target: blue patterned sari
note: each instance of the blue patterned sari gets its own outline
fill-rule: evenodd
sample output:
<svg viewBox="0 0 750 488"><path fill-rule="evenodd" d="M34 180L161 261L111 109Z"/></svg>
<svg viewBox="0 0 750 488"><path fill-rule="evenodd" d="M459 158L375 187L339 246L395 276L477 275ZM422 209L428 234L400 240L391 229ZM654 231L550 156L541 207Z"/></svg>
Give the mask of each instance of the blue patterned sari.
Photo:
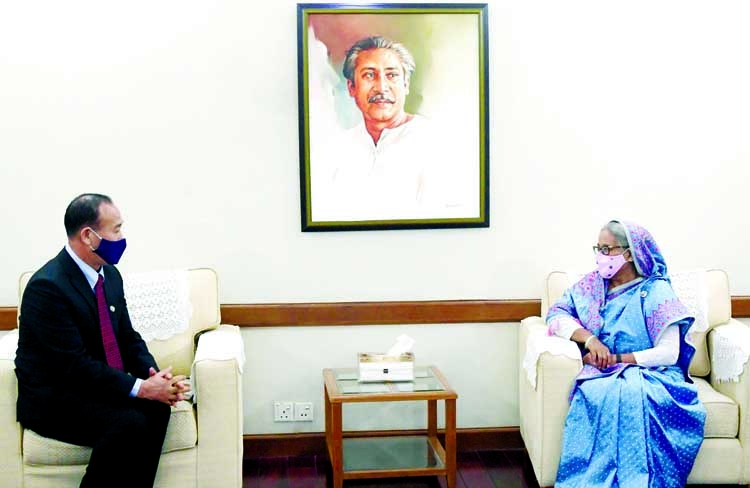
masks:
<svg viewBox="0 0 750 488"><path fill-rule="evenodd" d="M562 488L624 487L641 488L684 487L703 439L705 410L698 400L697 391L688 375L688 368L695 350L686 340L686 333L694 320L673 292L662 255L650 234L639 226L623 222L639 278L607 292L607 282L596 272L588 274L566 292L550 310L547 317L548 326L553 329L561 316L571 317L594 334L615 354L624 354L651 348L668 326L674 325L680 328L680 355L675 366L647 367L634 364L618 364L602 370L586 364L576 379L571 396L570 410L564 426L562 453L556 485Z"/></svg>

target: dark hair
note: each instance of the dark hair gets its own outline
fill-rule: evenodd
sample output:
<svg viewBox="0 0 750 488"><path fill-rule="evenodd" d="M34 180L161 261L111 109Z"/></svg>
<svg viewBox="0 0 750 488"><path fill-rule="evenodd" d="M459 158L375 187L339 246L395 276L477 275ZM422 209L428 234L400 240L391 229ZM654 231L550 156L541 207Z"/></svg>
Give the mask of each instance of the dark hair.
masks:
<svg viewBox="0 0 750 488"><path fill-rule="evenodd" d="M388 49L394 52L399 56L404 72L405 82L408 82L416 67L414 59L411 54L403 44L387 39L381 36L369 36L358 41L350 47L346 54L342 69L344 77L354 84L354 72L358 56L363 51L375 49Z"/></svg>
<svg viewBox="0 0 750 488"><path fill-rule="evenodd" d="M66 231L68 237L72 237L83 228L89 226L98 229L99 208L102 203L112 204L111 198L103 194L89 193L84 193L74 198L69 204L66 209L64 219L64 223Z"/></svg>

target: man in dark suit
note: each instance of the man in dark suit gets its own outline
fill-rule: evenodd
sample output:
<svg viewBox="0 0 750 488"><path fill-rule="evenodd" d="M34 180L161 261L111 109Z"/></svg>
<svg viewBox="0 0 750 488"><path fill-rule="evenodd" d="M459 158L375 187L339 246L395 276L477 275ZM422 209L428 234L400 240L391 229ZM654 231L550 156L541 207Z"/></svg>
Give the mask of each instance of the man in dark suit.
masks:
<svg viewBox="0 0 750 488"><path fill-rule="evenodd" d="M173 376L170 367L160 371L142 338L132 327L126 306L121 275L115 267L125 248L120 212L108 196L97 194L84 194L75 198L67 207L64 219L68 240L64 249L33 275L24 292L21 307L18 348L15 363L18 382L17 419L23 426L43 436L94 448L81 487L149 487L153 484L170 415L170 405L180 400L189 389L184 376Z"/></svg>

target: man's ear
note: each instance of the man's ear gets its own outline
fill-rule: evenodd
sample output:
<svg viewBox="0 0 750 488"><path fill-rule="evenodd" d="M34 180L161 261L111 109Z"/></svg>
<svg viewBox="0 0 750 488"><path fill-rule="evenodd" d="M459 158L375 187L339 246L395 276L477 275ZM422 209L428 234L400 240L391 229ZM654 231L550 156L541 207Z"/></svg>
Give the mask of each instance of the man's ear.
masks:
<svg viewBox="0 0 750 488"><path fill-rule="evenodd" d="M83 227L78 233L78 239L84 244L90 248L93 248L93 234L92 230L88 227Z"/></svg>
<svg viewBox="0 0 750 488"><path fill-rule="evenodd" d="M348 92L351 97L354 97L356 92L355 89L355 85L353 82L353 81L347 79L347 86Z"/></svg>

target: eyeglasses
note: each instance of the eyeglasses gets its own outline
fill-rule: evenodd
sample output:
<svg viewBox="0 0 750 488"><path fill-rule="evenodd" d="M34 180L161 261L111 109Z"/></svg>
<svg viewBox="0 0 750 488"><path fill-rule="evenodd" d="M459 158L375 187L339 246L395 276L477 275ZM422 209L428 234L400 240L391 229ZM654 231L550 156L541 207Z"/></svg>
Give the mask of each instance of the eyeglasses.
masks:
<svg viewBox="0 0 750 488"><path fill-rule="evenodd" d="M617 249L627 249L630 247L628 246L610 246L606 245L602 246L595 245L594 244L593 249L595 253L600 253L604 255L609 255L612 250Z"/></svg>

